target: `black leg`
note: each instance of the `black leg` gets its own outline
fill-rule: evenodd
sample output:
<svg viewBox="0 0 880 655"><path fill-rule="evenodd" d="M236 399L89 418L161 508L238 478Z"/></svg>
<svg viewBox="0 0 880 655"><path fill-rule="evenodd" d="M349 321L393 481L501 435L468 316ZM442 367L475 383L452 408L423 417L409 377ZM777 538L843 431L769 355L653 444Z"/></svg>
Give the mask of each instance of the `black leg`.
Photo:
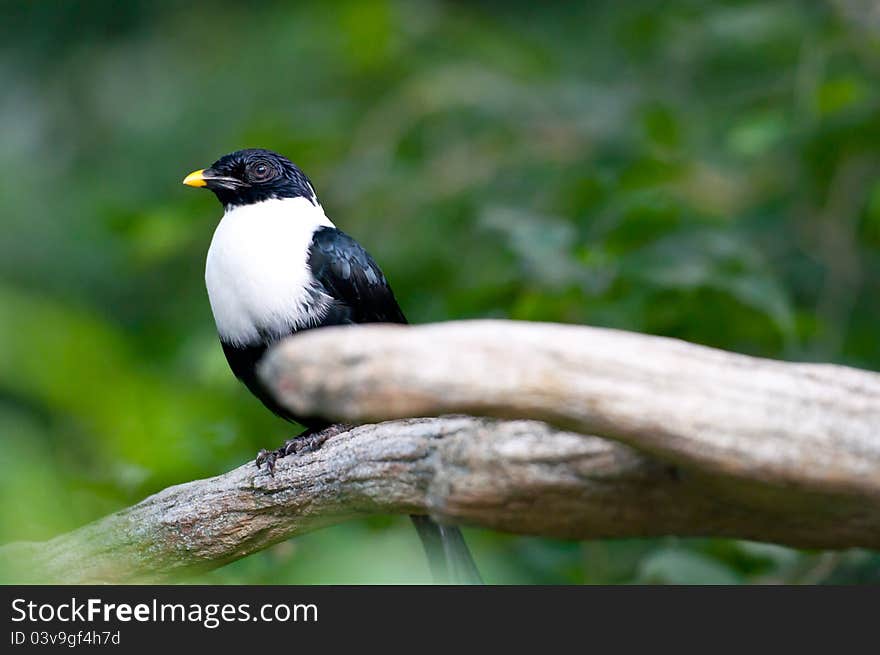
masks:
<svg viewBox="0 0 880 655"><path fill-rule="evenodd" d="M352 426L345 424L336 424L321 428L309 428L295 437L286 441L281 447L271 451L262 449L258 452L255 463L259 469L265 463L268 474L274 475L275 464L277 460L292 454L296 455L317 450L328 438L349 430Z"/></svg>

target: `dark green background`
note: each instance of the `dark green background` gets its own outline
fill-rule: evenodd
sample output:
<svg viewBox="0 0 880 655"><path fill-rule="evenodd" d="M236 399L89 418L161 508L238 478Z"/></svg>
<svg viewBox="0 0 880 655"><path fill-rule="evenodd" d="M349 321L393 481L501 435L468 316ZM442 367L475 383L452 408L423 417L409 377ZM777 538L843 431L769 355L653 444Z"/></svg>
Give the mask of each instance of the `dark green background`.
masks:
<svg viewBox="0 0 880 655"><path fill-rule="evenodd" d="M616 2L583 4L398 2L277 3L133 2L3 2L0 24L0 207L0 541L47 538L140 499L168 485L223 472L293 431L268 413L231 377L218 345L203 283L204 256L221 209L211 195L180 186L183 175L240 146L264 146L287 154L311 175L328 215L368 247L382 265L412 322L488 317L583 323L668 335L755 355L880 368L880 14L864 2ZM674 538L574 543L469 530L468 537L488 581L500 583L663 582L880 582L880 556L870 552L808 553L746 542ZM197 579L222 583L377 582L426 581L427 574L414 533L403 516L347 524L288 542Z"/></svg>

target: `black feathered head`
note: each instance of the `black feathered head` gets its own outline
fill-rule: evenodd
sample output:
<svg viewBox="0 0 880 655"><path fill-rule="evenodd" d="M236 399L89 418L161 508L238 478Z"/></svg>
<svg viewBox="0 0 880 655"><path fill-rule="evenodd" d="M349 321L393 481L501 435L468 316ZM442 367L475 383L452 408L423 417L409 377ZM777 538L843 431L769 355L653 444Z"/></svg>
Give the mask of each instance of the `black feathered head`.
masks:
<svg viewBox="0 0 880 655"><path fill-rule="evenodd" d="M246 205L274 198L293 198L304 197L317 206L318 202L313 186L303 172L284 156L268 150L255 148L240 150L223 156L208 168L195 171L184 179L183 183L189 186L209 188L225 207Z"/></svg>

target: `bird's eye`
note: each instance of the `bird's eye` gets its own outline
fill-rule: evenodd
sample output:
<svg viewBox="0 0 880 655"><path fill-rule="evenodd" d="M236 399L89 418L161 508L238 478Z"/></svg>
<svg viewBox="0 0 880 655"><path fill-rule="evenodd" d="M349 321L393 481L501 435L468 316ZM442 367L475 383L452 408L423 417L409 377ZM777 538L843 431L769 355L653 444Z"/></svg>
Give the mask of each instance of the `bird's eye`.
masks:
<svg viewBox="0 0 880 655"><path fill-rule="evenodd" d="M270 179L274 174L274 168L263 162L258 162L250 167L249 174L250 172L250 177L253 181L260 182Z"/></svg>

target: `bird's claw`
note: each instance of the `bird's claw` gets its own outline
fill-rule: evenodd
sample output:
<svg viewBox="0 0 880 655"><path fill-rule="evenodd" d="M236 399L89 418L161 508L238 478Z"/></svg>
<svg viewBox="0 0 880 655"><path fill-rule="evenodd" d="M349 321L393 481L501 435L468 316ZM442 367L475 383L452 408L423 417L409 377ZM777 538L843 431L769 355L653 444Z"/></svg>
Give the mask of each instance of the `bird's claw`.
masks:
<svg viewBox="0 0 880 655"><path fill-rule="evenodd" d="M278 459L278 451L269 451L265 449L261 449L258 453L255 462L257 468L260 469L265 462L266 466L266 469L270 476L274 476L275 461Z"/></svg>
<svg viewBox="0 0 880 655"><path fill-rule="evenodd" d="M297 455L314 451L320 448L327 439L351 428L351 426L343 424L336 424L318 431L307 430L301 434L287 441L278 449L271 451L262 448L258 453L255 462L259 470L265 463L267 472L270 476L274 476L275 464L277 460L292 454Z"/></svg>

